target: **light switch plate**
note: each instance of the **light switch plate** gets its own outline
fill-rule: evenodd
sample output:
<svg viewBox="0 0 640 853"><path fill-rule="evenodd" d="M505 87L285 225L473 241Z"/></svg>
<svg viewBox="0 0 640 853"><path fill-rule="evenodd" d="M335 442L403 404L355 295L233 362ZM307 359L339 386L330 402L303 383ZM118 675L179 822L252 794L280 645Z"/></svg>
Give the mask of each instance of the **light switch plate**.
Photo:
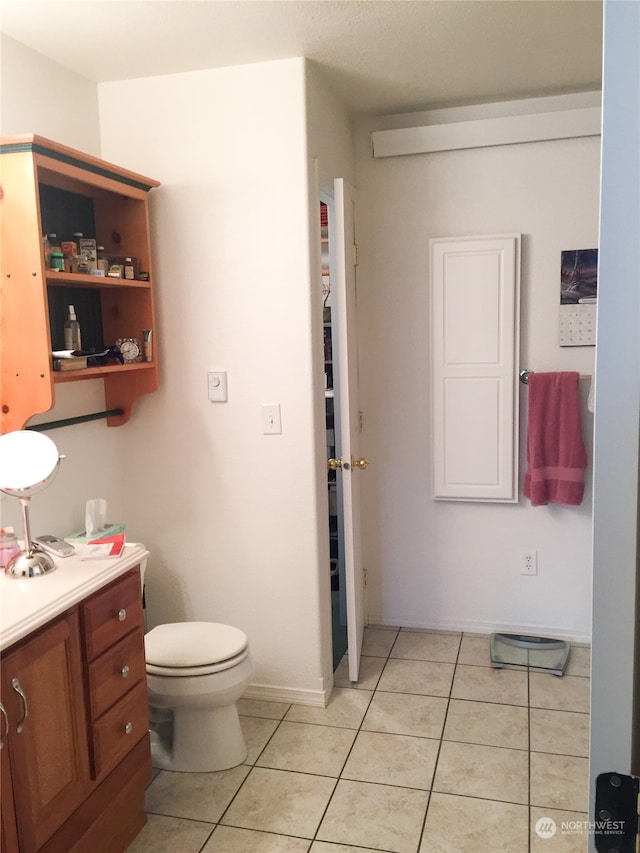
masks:
<svg viewBox="0 0 640 853"><path fill-rule="evenodd" d="M226 371L210 371L207 373L208 391L208 400L216 402L226 402L228 398L227 391L227 375Z"/></svg>
<svg viewBox="0 0 640 853"><path fill-rule="evenodd" d="M282 432L280 404L263 404L262 409L263 434L281 434Z"/></svg>

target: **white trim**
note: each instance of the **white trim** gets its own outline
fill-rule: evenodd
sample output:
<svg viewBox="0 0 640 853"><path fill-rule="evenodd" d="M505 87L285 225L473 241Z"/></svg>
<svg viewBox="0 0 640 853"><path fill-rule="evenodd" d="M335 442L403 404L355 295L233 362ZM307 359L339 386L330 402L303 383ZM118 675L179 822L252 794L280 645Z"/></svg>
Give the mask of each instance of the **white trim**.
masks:
<svg viewBox="0 0 640 853"><path fill-rule="evenodd" d="M601 110L598 106L523 115L516 115L461 121L435 125L384 130L371 132L373 158L375 158L504 145L592 136L598 136L601 132Z"/></svg>
<svg viewBox="0 0 640 853"><path fill-rule="evenodd" d="M332 682L322 691L305 690L281 686L276 686L260 684L251 684L242 695L242 699L249 699L285 702L318 707L327 707L333 686Z"/></svg>
<svg viewBox="0 0 640 853"><path fill-rule="evenodd" d="M579 643L591 644L591 637L587 634L569 631L555 626L544 625L503 623L497 622L444 620L428 620L385 617L378 614L370 614L368 627L390 627L419 630L432 630L444 632L462 632L478 634L490 634L494 632L528 634L539 636L547 636Z"/></svg>

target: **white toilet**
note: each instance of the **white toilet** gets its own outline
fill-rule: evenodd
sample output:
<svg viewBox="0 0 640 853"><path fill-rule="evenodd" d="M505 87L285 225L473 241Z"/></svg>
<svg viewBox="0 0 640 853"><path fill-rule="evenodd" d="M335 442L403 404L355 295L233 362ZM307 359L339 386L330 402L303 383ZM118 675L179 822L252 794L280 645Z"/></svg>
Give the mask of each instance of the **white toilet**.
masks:
<svg viewBox="0 0 640 853"><path fill-rule="evenodd" d="M236 702L250 682L253 670L246 635L239 629L219 623L201 622L160 624L144 636L152 745L153 766L174 771L205 772L223 770L240 764L246 759L247 751L236 707Z"/></svg>

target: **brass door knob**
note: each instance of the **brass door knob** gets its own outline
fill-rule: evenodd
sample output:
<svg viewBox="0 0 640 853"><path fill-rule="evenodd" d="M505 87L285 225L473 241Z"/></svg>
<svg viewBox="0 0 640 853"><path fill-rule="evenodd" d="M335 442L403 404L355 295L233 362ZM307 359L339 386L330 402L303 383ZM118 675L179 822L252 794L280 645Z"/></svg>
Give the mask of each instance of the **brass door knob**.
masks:
<svg viewBox="0 0 640 853"><path fill-rule="evenodd" d="M356 459L352 457L351 463L353 468L358 468L362 470L366 469L369 463L367 459L365 458Z"/></svg>
<svg viewBox="0 0 640 853"><path fill-rule="evenodd" d="M329 458L327 461L328 470L335 470L342 467L342 459Z"/></svg>

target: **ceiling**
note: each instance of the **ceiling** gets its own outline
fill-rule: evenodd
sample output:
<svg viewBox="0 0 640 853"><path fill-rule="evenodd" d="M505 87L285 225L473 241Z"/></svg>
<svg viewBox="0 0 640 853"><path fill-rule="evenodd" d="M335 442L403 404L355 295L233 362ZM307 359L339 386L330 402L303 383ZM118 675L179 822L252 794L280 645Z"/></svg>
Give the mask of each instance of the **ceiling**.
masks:
<svg viewBox="0 0 640 853"><path fill-rule="evenodd" d="M598 0L195 0L1 0L1 31L76 73L97 82L118 80L304 56L320 65L330 86L340 93L352 111L381 114L597 89L601 87L602 3Z"/></svg>

